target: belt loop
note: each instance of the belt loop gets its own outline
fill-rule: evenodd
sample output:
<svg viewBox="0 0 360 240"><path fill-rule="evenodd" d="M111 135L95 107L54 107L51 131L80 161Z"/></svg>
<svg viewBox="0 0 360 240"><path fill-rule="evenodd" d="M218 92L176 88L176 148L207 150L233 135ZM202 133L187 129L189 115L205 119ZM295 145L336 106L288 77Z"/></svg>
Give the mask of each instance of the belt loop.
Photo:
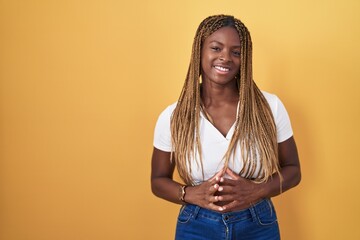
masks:
<svg viewBox="0 0 360 240"><path fill-rule="evenodd" d="M193 213L193 218L196 219L201 207L200 207L196 205Z"/></svg>
<svg viewBox="0 0 360 240"><path fill-rule="evenodd" d="M256 213L255 206L251 205L251 207L249 207L249 210L251 214L253 222L257 222L257 217Z"/></svg>

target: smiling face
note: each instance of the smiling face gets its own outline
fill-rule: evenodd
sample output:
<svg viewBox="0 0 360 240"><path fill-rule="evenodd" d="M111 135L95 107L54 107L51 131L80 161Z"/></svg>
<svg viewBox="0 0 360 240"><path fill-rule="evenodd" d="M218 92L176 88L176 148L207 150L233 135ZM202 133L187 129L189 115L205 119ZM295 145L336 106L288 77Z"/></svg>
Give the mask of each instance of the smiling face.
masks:
<svg viewBox="0 0 360 240"><path fill-rule="evenodd" d="M201 53L201 61L202 77L202 81L221 85L236 84L235 77L239 71L240 65L240 40L239 35L235 28L231 27L223 27L216 31L206 38L202 46Z"/></svg>

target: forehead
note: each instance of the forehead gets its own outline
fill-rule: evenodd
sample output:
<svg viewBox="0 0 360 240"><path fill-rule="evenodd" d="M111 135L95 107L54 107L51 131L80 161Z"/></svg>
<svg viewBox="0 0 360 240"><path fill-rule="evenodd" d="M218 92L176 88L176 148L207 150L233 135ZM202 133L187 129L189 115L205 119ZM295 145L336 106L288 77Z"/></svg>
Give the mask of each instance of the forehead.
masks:
<svg viewBox="0 0 360 240"><path fill-rule="evenodd" d="M240 46L240 38L238 33L236 29L232 27L226 26L228 27L223 27L214 32L206 38L204 42L205 44L213 42L218 42L223 44L227 44L235 46Z"/></svg>

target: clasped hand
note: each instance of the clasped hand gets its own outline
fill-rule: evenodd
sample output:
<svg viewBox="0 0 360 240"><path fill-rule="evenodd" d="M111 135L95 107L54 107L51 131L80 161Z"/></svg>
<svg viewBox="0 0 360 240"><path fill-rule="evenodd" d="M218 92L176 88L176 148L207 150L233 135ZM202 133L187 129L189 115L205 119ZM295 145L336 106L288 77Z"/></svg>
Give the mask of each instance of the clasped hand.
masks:
<svg viewBox="0 0 360 240"><path fill-rule="evenodd" d="M261 193L261 184L254 183L253 181L241 177L228 168L224 171L221 171L216 174L212 178L205 182L197 186L193 187L193 193L194 198L192 198L194 204L201 206L201 207L216 211L225 212L244 209L247 208L258 201L262 198ZM226 174L231 178L225 178L224 175Z"/></svg>

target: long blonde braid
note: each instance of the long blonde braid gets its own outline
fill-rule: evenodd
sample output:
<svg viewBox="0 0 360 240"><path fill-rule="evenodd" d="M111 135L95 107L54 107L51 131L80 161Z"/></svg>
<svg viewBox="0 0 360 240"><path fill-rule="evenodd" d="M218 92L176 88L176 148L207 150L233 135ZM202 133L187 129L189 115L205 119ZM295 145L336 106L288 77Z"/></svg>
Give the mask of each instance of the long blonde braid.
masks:
<svg viewBox="0 0 360 240"><path fill-rule="evenodd" d="M202 152L199 129L200 109L201 98L200 100L201 50L202 44L207 37L220 28L226 26L230 26L235 28L239 34L241 46L240 57L240 66L239 73L237 77L237 85L239 89L240 102L238 114L236 118L235 130L224 158L226 167L240 144L242 160L245 165L239 174L247 178L251 178L258 167L256 159L260 159L260 176L253 180L257 182L263 182L268 180L276 171L280 176L277 145L276 128L270 107L260 90L253 81L252 72L252 45L250 33L242 22L232 16L224 15L211 16L202 21L197 30L193 44L190 64L183 88L180 95L178 102L171 119L172 147L173 145L172 159L174 158L180 176L186 184L194 184L191 174L191 159L196 159L196 163L203 169ZM232 159L232 161L241 161L241 159Z"/></svg>

